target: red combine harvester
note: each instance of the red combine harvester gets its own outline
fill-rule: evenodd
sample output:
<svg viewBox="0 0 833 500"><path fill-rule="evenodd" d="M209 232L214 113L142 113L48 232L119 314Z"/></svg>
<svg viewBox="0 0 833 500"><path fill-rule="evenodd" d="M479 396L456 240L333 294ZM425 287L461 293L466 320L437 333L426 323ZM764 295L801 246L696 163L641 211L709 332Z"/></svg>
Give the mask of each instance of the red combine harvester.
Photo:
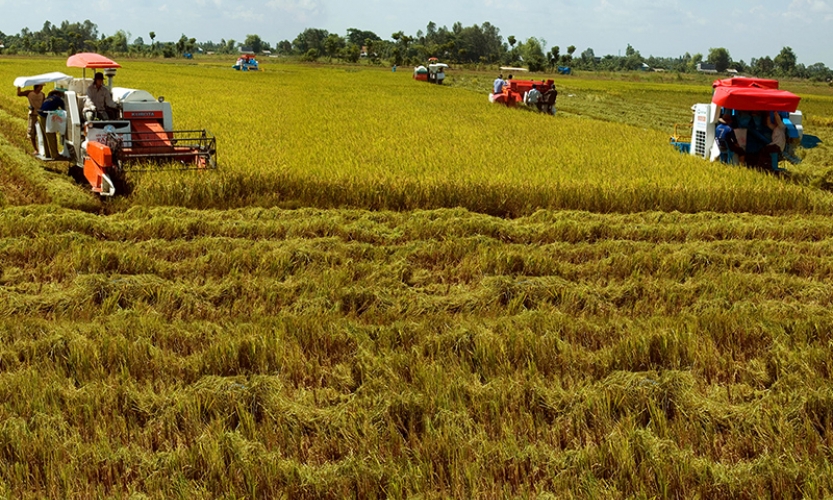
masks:
<svg viewBox="0 0 833 500"><path fill-rule="evenodd" d="M531 90L534 84L542 93L554 83L553 79L543 80L521 80L512 78L506 80L506 85L504 85L502 92L497 94L491 93L489 95L490 102L503 104L509 107L513 107L520 103L524 103L526 94ZM524 68L508 67L501 67L501 71L506 72L523 72L528 71Z"/></svg>
<svg viewBox="0 0 833 500"><path fill-rule="evenodd" d="M102 196L116 195L116 184L126 166L140 164L156 164L162 169L203 169L216 168L216 139L204 130L173 130L171 104L162 97L156 98L146 91L111 86L119 64L103 56L92 53L79 53L68 58L67 66L85 70L82 79L69 77L55 82L56 88L63 89L66 118L66 130L58 137L63 150L57 159L70 161L70 174L79 179L81 172L94 191ZM87 120L83 113L87 89L92 82L86 75L86 69L101 70L108 79L107 86L118 108L116 117L104 120Z"/></svg>

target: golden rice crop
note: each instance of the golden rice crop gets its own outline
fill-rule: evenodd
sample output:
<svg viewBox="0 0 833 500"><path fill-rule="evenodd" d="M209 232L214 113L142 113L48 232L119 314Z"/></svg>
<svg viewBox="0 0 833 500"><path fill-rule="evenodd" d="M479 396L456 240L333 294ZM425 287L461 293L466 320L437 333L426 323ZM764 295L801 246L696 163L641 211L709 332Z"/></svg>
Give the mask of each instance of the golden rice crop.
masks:
<svg viewBox="0 0 833 500"><path fill-rule="evenodd" d="M264 64L265 72L243 73L220 64L164 64L126 60L116 79L118 85L145 89L172 102L176 128L207 128L217 136L221 171L207 175L132 175L136 203L218 208L257 205L388 208L403 209L463 206L479 212L507 215L528 214L541 207L627 212L655 209L694 212L704 210L765 213L816 211L827 214L831 209L830 197L780 178L745 169L724 167L680 155L667 145L668 132L660 131L647 120L642 126L581 118L571 111L554 118L489 105L485 94L413 81L407 71L304 66L276 63ZM582 81L576 96L567 80L559 105L572 111L592 101L587 95L600 95L605 100L642 102L663 101L666 109L679 108L675 116L686 116L689 100L701 94L707 99L708 91L688 85L648 84ZM6 75L17 67L0 66ZM36 63L46 69L52 60Z"/></svg>
<svg viewBox="0 0 833 500"><path fill-rule="evenodd" d="M826 498L833 493L829 448L833 431L831 377L833 244L827 194L783 179L680 157L665 145L666 137L643 120L701 93L694 86L635 82L570 81L556 119L487 105L484 92L425 85L386 70L321 68L265 63L266 73L236 74L224 63L177 64L127 61L118 77L173 101L177 127L208 127L219 135L221 171L190 175L134 176L136 195L99 204L92 195L61 199L60 191L85 192L23 154L23 125L18 98L0 94L0 190L9 201L0 212L0 498L409 498L762 498ZM26 66L33 73L55 70L53 58ZM0 60L0 74L18 70L21 61ZM539 209L583 206L591 211Z"/></svg>
<svg viewBox="0 0 833 500"><path fill-rule="evenodd" d="M460 209L404 212L303 209L194 210L165 207L137 207L106 217L48 205L5 208L0 214L0 483L3 495L16 498L145 496L342 498L346 497L663 496L709 497L828 496L833 489L826 449L833 419L829 386L833 297L825 284L833 274L830 256L833 229L827 216L651 212L619 215L546 210L510 221Z"/></svg>

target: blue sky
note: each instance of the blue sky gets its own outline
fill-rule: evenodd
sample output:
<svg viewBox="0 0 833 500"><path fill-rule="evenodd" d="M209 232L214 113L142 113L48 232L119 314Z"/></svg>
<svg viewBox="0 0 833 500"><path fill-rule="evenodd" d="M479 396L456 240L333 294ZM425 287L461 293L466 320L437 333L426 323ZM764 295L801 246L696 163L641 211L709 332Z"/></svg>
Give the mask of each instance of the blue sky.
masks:
<svg viewBox="0 0 833 500"><path fill-rule="evenodd" d="M369 30L386 39L399 29L412 36L431 21L450 28L457 20L466 26L488 22L498 27L505 40L510 34L521 40L534 36L545 40L547 47L576 45L578 54L590 46L597 56L623 54L629 43L644 56L676 57L687 52L707 54L711 47L726 47L734 60L749 62L751 58L777 55L784 46L791 46L801 64L809 65L820 61L833 68L833 0L706 0L696 1L668 0L456 0L189 0L89 0L82 2L62 0L43 1L34 4L0 0L0 31L16 35L24 27L38 31L47 20L53 23L89 20L97 24L100 33L109 35L120 29L149 42L148 32L155 31L158 41L175 41L183 34L201 41L242 40L249 34L256 34L272 45L283 39L291 40L306 28L321 28L344 36L348 28Z"/></svg>

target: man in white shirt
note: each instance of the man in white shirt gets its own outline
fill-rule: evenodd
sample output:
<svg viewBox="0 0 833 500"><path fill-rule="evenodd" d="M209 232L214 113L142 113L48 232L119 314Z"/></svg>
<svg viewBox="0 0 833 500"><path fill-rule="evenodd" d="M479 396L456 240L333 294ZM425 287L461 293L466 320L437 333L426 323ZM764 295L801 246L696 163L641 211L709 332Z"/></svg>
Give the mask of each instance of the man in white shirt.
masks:
<svg viewBox="0 0 833 500"><path fill-rule="evenodd" d="M526 98L526 105L540 111L539 104L542 95L538 89L536 84L533 84L532 89L527 93Z"/></svg>

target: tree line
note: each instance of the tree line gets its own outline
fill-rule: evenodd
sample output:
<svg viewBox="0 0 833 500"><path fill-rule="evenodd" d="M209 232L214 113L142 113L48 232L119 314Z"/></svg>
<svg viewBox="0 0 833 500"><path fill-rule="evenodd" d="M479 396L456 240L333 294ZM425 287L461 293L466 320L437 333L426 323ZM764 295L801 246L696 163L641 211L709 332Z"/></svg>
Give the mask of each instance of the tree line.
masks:
<svg viewBox="0 0 833 500"><path fill-rule="evenodd" d="M39 32L24 28L18 35L7 35L0 31L0 40L6 53L69 54L85 51L145 57L179 57L198 52L206 53L235 54L245 50L256 54L273 53L309 61L324 59L355 63L364 58L376 64L417 65L433 56L450 63L472 65L500 65L523 66L533 71L553 70L557 66L567 66L588 71L621 71L660 70L687 73L697 72L706 64L720 74L732 69L740 73L766 77L797 77L830 82L833 78L833 72L821 62L806 66L797 62L797 57L792 48L784 47L778 55L753 58L748 62L733 59L724 47L710 48L707 55L687 53L678 57L643 57L638 50L628 44L625 55L596 56L591 47L576 55L576 46L550 46L541 38L531 37L522 41L511 35L504 39L497 27L488 22L465 27L457 21L450 29L432 22L412 36L399 31L384 39L371 31L349 28L344 36L316 28L307 28L292 40L282 40L272 45L256 34L249 34L243 41L227 40L200 42L183 34L178 41L157 42L154 31L148 32L149 44L142 35L133 38L129 32L120 30L109 36L100 33L94 23L86 20L82 23L65 21L56 26L47 21Z"/></svg>

